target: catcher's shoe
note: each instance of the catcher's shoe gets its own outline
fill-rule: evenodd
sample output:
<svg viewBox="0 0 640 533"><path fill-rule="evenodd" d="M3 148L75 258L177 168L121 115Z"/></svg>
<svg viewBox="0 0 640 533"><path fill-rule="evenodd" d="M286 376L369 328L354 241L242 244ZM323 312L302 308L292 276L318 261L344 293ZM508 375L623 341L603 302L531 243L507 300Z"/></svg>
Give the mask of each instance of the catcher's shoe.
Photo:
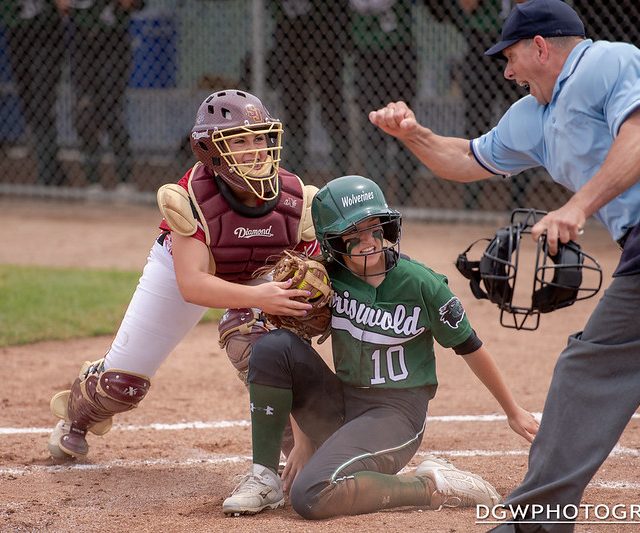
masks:
<svg viewBox="0 0 640 533"><path fill-rule="evenodd" d="M439 509L443 507L471 507L481 504L490 507L501 503L501 498L493 486L478 475L470 472L459 470L449 462L434 456L430 456L417 467L415 475L425 479L426 486L435 488L431 495L429 504L432 509Z"/></svg>
<svg viewBox="0 0 640 533"><path fill-rule="evenodd" d="M51 456L55 459L63 461L71 460L75 459L75 456L67 452L60 446L62 437L69 434L70 430L69 424L63 420L59 420L54 428L49 438L48 445L48 449Z"/></svg>
<svg viewBox="0 0 640 533"><path fill-rule="evenodd" d="M276 509L284 505L284 495L280 478L273 472L269 469L261 465L253 464L251 473L244 477L234 490L231 496L226 499L223 503L223 512L228 515L238 516L245 514L255 514L265 509Z"/></svg>

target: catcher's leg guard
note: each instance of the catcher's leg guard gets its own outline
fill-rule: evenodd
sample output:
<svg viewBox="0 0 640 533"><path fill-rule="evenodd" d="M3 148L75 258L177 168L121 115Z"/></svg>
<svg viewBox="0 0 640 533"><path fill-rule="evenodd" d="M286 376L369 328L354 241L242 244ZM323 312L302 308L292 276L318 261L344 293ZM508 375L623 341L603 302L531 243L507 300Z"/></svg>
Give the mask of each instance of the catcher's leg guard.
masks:
<svg viewBox="0 0 640 533"><path fill-rule="evenodd" d="M86 437L87 430L99 435L105 434L111 427L112 415L134 409L149 391L150 381L148 377L117 369L103 370L103 359L92 363L87 362L83 366L79 376L74 382L70 391L64 391L55 395L51 401L51 409L54 415L62 418L64 422L58 423L51 436L49 443L49 450L54 457L60 457L65 454L73 457L86 456L88 452Z"/></svg>
<svg viewBox="0 0 640 533"><path fill-rule="evenodd" d="M253 308L239 308L237 309L227 309L220 321L218 327L220 347L225 350L230 361L238 372L238 378L248 387L247 377L249 360L253 344L265 333L269 332L269 328L265 325L266 320L259 309Z"/></svg>

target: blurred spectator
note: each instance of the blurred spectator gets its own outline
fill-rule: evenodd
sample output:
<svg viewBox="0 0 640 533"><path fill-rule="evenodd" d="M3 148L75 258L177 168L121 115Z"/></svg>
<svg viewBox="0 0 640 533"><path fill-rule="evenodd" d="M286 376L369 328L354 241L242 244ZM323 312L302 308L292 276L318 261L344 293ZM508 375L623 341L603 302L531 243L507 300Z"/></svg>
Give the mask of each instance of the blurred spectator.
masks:
<svg viewBox="0 0 640 533"><path fill-rule="evenodd" d="M585 26L586 37L595 40L621 41L631 43L637 46L640 42L640 27L638 22L640 18L640 5L637 1L624 2L608 0L602 0L596 3L592 0L573 0L568 2L580 16Z"/></svg>
<svg viewBox="0 0 640 533"><path fill-rule="evenodd" d="M511 10L512 1L508 0L457 0L465 15L464 20L465 35L468 44L467 53L459 70L459 81L463 94L466 98L465 112L466 122L466 137L475 138L493 127L509 105L519 97L515 84L503 79L503 64L484 55L484 51L491 47L499 38L503 21ZM476 87L488 87L489 90L478 91Z"/></svg>
<svg viewBox="0 0 640 533"><path fill-rule="evenodd" d="M0 16L5 29L8 52L16 90L21 103L22 113L28 129L30 144L36 157L37 179L41 185L60 185L66 181L66 176L58 159L58 144L56 124L56 112L57 91L65 49L64 36L64 27L60 13L50 0L0 0Z"/></svg>
<svg viewBox="0 0 640 533"><path fill-rule="evenodd" d="M108 134L111 148L115 156L115 166L118 183L116 191L126 194L135 190L131 183L132 159L130 145L130 136L126 119L126 90L129 79L132 60L131 45L128 28L131 13L143 8L143 0L57 0L69 2L69 13L72 24L72 50L71 75L75 92L74 121L84 155L84 167L87 181L92 190L101 191L103 183L100 176L101 140L104 133Z"/></svg>
<svg viewBox="0 0 640 533"><path fill-rule="evenodd" d="M515 83L505 80L503 76L504 65L499 61L484 55L484 52L499 40L502 24L515 2L510 0L457 0L463 13L462 30L468 42L467 53L457 70L456 76L465 100L465 136L471 139L476 138L496 125L498 119L506 110L510 104L525 94L519 90ZM465 186L464 207L468 209L477 208L484 184L472 183ZM512 202L519 206L526 186L524 182L518 184L518 189L512 191ZM482 90L476 89L483 86Z"/></svg>
<svg viewBox="0 0 640 533"><path fill-rule="evenodd" d="M283 154L283 164L303 177L309 168L317 165L310 164L307 146L311 96L315 94L319 98L321 123L328 134L332 144L331 157L327 170L332 177L345 172L348 155L348 123L343 86L344 53L348 43L348 12L346 0L283 0L272 3L275 10L274 48L268 56L272 77L271 84L280 91L279 100L284 103L281 115L287 141L287 149Z"/></svg>
<svg viewBox="0 0 640 533"><path fill-rule="evenodd" d="M417 160L399 145L396 140L388 136L369 122L368 113L385 105L390 101L402 100L411 103L416 95L417 75L417 57L413 27L414 0L349 0L352 13L351 35L354 47L354 78L356 103L359 109L357 115L359 134L355 137L359 140L358 153L363 160L364 174L376 180L385 193L391 204L406 205L414 186L418 167Z"/></svg>

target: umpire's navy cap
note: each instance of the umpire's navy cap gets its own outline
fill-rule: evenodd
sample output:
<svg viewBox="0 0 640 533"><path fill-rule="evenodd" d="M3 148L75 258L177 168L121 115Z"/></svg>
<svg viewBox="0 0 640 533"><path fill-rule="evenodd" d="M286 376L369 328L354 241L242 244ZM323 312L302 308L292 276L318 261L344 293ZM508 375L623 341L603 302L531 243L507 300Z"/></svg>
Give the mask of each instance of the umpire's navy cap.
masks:
<svg viewBox="0 0 640 533"><path fill-rule="evenodd" d="M500 41L486 51L484 55L501 57L501 52L508 47L523 39L533 38L537 35L544 37L575 36L585 36L584 25L576 12L562 0L529 0L515 6L506 19L502 29Z"/></svg>

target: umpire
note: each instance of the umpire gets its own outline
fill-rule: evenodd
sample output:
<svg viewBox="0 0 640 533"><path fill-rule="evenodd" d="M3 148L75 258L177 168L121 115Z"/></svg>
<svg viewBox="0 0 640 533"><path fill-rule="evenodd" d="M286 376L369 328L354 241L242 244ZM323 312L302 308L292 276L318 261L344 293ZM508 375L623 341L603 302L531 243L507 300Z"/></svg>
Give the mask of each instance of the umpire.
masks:
<svg viewBox="0 0 640 533"><path fill-rule="evenodd" d="M484 53L489 56L507 59L503 75L531 92L512 105L493 130L473 140L442 137L416 122L415 115L404 102L394 102L370 114L370 120L387 133L400 139L423 163L442 178L460 182L477 181L495 175L508 176L538 166L545 167L553 179L575 193L563 206L545 216L531 229L535 240L546 232L552 255L557 251L558 240L565 243L579 237L586 219L592 214L604 224L623 251L612 281L582 331L571 336L557 363L544 408L541 426L530 452L529 469L522 484L507 498L506 505L540 504L541 513L527 515L527 522L498 525L496 531L528 531L573 532L577 509L586 486L611 451L640 403L640 330L637 313L640 306L640 49L630 44L584 39L584 26L575 11L561 0L530 0L515 7L505 21L500 41Z"/></svg>

